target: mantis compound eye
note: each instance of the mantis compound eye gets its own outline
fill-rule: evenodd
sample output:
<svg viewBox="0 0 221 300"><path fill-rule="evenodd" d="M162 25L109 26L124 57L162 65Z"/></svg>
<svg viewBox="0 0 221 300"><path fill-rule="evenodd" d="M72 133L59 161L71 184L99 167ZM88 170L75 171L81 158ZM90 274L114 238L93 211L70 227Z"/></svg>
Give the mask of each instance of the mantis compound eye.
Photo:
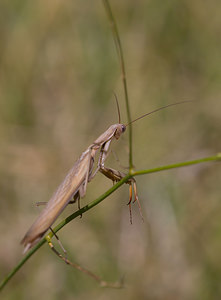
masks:
<svg viewBox="0 0 221 300"><path fill-rule="evenodd" d="M121 125L122 133L125 132L126 128L127 127L123 124Z"/></svg>

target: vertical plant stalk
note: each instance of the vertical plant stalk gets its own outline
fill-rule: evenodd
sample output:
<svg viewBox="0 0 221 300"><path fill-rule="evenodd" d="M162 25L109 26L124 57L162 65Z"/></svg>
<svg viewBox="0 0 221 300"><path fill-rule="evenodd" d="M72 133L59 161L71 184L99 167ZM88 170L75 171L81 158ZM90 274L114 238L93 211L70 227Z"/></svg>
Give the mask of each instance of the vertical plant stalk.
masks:
<svg viewBox="0 0 221 300"><path fill-rule="evenodd" d="M133 168L132 139L132 125L130 124L131 120L131 116L129 104L129 100L128 93L126 77L126 72L123 53L119 34L116 22L112 13L112 11L108 0L103 0L103 2L108 18L109 19L112 32L114 41L119 59L121 68L123 85L124 88L125 100L127 115L128 122L126 123L129 123L129 151L129 173L131 173Z"/></svg>

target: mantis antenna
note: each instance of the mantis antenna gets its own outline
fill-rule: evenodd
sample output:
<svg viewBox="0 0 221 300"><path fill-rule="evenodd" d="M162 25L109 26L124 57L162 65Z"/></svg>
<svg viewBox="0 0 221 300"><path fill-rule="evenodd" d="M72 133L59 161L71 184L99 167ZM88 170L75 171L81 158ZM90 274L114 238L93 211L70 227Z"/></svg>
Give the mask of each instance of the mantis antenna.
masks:
<svg viewBox="0 0 221 300"><path fill-rule="evenodd" d="M121 118L119 105L117 97L115 93L113 91L113 95L114 94L117 106L118 116L118 122L120 125L121 121Z"/></svg>
<svg viewBox="0 0 221 300"><path fill-rule="evenodd" d="M130 124L143 118L146 117L146 116L161 110L171 106L173 106L186 103L192 102L194 101L188 100L187 101L183 101L170 104L159 108L154 110L139 117L125 125L126 126L128 126Z"/></svg>

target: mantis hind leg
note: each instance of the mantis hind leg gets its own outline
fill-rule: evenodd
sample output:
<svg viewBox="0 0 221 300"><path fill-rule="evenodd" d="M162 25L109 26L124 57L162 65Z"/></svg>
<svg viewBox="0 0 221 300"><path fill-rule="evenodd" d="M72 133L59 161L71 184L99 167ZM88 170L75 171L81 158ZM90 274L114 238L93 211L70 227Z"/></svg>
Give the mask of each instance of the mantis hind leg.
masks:
<svg viewBox="0 0 221 300"><path fill-rule="evenodd" d="M63 246L62 245L58 237L54 231L50 228L53 234L56 238L61 246L61 247L65 254L65 256L62 255L54 246L51 239L50 235L48 235L45 237L47 241L49 246L54 253L62 260L68 265L84 273L89 276L95 280L99 283L101 287L122 288L123 287L123 283L122 281L114 283L110 283L101 279L101 278L92 272L85 268L81 266L76 263L70 261L67 257L67 253Z"/></svg>
<svg viewBox="0 0 221 300"><path fill-rule="evenodd" d="M57 240L60 246L64 253L65 262L67 259L67 252L61 242L58 236L53 230L50 226L49 229L50 229L52 233L55 237ZM50 242L52 246L52 248L54 248L55 249L52 243L53 242ZM50 244L49 245L51 248ZM48 242L48 239L47 240Z"/></svg>

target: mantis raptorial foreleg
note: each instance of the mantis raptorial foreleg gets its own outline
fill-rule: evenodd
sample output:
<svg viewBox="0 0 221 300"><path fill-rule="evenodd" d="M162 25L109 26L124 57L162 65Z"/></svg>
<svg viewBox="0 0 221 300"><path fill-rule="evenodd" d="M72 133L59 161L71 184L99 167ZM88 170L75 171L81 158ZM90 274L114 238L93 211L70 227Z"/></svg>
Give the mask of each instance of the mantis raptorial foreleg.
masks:
<svg viewBox="0 0 221 300"><path fill-rule="evenodd" d="M128 203L130 215L130 222L132 225L132 214L131 203L133 203L137 201L139 209L139 210L142 220L144 220L142 213L140 202L137 193L136 182L134 178L131 178L125 183L129 184L129 201ZM117 170L103 166L99 171L114 182L120 181L126 174L123 173ZM133 193L134 195L134 201L133 198Z"/></svg>
<svg viewBox="0 0 221 300"><path fill-rule="evenodd" d="M121 180L122 178L126 176L126 174L114 169L106 167L105 166L104 164L109 152L108 152L112 139L110 139L110 140L103 144L100 151L100 154L98 162L98 166L96 170L98 170L104 175L108 178L112 180L113 182L117 182ZM138 197L137 193L136 182L134 178L130 178L126 183L129 184L129 201L128 203L130 215L130 222L132 225L132 214L131 205L133 197L133 191L134 193L134 199L133 203L137 201L139 209L139 210L142 220L144 220L141 209L141 206Z"/></svg>

